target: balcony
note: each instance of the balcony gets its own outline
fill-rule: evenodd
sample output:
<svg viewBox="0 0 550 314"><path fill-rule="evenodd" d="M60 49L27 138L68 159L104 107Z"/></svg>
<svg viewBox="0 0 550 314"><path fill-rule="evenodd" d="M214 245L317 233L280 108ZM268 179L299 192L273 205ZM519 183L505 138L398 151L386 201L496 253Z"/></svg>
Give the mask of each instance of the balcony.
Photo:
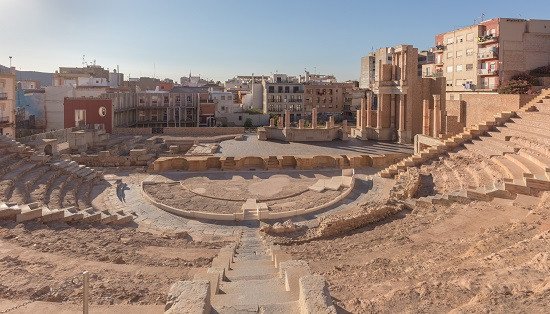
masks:
<svg viewBox="0 0 550 314"><path fill-rule="evenodd" d="M498 49L494 48L495 49L489 49L480 51L478 54L478 58L479 60L496 59L498 58Z"/></svg>
<svg viewBox="0 0 550 314"><path fill-rule="evenodd" d="M431 48L431 52L435 53L442 52L445 50L445 46L443 45L437 45Z"/></svg>
<svg viewBox="0 0 550 314"><path fill-rule="evenodd" d="M443 77L444 75L443 76L443 71L435 71L431 73L425 75L425 77L435 77L433 78L439 77Z"/></svg>
<svg viewBox="0 0 550 314"><path fill-rule="evenodd" d="M497 89L498 88L498 84L494 83L488 84L483 83L478 86L478 90L488 90L493 91Z"/></svg>
<svg viewBox="0 0 550 314"><path fill-rule="evenodd" d="M7 100L7 93L0 93L0 100Z"/></svg>
<svg viewBox="0 0 550 314"><path fill-rule="evenodd" d="M486 44L498 42L498 36L490 34L491 35L487 35L479 36L478 39L478 44L483 45L481 44Z"/></svg>
<svg viewBox="0 0 550 314"><path fill-rule="evenodd" d="M478 75L485 76L486 76L498 75L498 69L490 69L484 68L486 69L478 69Z"/></svg>

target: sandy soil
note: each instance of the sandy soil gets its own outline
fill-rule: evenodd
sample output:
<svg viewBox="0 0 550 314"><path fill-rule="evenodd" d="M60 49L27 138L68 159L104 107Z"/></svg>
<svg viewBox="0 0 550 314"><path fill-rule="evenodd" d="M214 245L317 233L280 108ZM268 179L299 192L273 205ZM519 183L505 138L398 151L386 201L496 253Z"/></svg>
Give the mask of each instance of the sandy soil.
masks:
<svg viewBox="0 0 550 314"><path fill-rule="evenodd" d="M285 247L295 258L308 260L314 272L324 275L329 282L332 296L342 312L362 313L367 312L423 312L430 313L456 310L460 312L546 312L550 306L550 202L546 201L532 207L501 201L500 202L463 205L456 204L449 207L417 208L382 222L334 239L322 240Z"/></svg>
<svg viewBox="0 0 550 314"><path fill-rule="evenodd" d="M115 229L95 226L46 226L39 224L16 224L12 222L0 222L0 299L19 300L29 299L40 301L80 303L82 286L81 273L86 270L91 273L91 304L114 304L159 305L164 304L167 291L173 282L192 278L196 272L204 271L224 243L206 243L194 242L185 236L163 236L140 232L132 228Z"/></svg>

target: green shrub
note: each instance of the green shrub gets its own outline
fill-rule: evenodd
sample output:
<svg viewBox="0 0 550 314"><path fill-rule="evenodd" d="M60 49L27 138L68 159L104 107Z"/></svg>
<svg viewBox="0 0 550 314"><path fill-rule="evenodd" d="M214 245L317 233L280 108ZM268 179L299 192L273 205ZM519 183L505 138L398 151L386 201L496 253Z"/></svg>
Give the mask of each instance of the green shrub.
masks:
<svg viewBox="0 0 550 314"><path fill-rule="evenodd" d="M550 65L546 65L546 66L539 67L529 71L529 74L536 77L549 77L550 75Z"/></svg>
<svg viewBox="0 0 550 314"><path fill-rule="evenodd" d="M527 94L531 88L532 85L527 81L525 80L511 80L505 84L500 86L498 92L501 94Z"/></svg>
<svg viewBox="0 0 550 314"><path fill-rule="evenodd" d="M540 84L539 80L537 77L533 76L528 73L518 73L520 74L513 75L511 78L512 81L526 81L532 86L539 86Z"/></svg>
<svg viewBox="0 0 550 314"><path fill-rule="evenodd" d="M251 118L247 118L244 123L244 127L247 128L251 128L253 127L253 123Z"/></svg>

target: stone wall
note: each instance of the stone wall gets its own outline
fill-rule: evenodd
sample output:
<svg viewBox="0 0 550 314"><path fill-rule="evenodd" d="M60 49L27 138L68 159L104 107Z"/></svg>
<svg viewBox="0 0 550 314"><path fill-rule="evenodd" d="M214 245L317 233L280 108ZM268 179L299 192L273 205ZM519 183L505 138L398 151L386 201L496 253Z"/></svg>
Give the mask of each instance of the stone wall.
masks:
<svg viewBox="0 0 550 314"><path fill-rule="evenodd" d="M314 129L310 128L288 128L280 129L276 127L265 127L258 131L261 132L265 131L266 140L272 139L284 141L294 141L298 142L319 141L331 141L340 138L342 135L341 131L341 127L323 128L318 128Z"/></svg>
<svg viewBox="0 0 550 314"><path fill-rule="evenodd" d="M506 111L515 111L536 97L536 95L520 95L498 94L462 94L461 99L465 106L465 126L475 125L485 121L494 119L494 115ZM448 115L460 116L461 109L460 108L460 101L448 101L446 105L446 110Z"/></svg>
<svg viewBox="0 0 550 314"><path fill-rule="evenodd" d="M163 134L168 135L193 136L216 136L221 135L242 134L245 132L244 127L167 127L163 129Z"/></svg>
<svg viewBox="0 0 550 314"><path fill-rule="evenodd" d="M60 142L66 142L67 140L67 135L72 132L77 130L77 128L66 128L68 129L64 129L52 131L36 134L30 136L19 138L18 141L22 143L27 143L32 142L37 140L48 139L56 139Z"/></svg>
<svg viewBox="0 0 550 314"><path fill-rule="evenodd" d="M108 151L103 151L98 154L88 155L80 154L82 155L71 155L70 159L78 163L91 167L110 167L133 166L147 166L155 157L155 155L147 153L145 149L136 149L130 151L130 156L121 156L113 155Z"/></svg>

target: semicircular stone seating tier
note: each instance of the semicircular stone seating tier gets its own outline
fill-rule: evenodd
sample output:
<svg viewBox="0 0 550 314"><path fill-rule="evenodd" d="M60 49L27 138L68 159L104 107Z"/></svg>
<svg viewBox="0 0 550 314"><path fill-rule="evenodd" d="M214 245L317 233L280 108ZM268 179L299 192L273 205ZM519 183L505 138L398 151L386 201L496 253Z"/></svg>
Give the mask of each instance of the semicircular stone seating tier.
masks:
<svg viewBox="0 0 550 314"><path fill-rule="evenodd" d="M541 192L550 190L550 127L547 122L550 117L550 90L544 90L541 95L516 112L506 112L496 115L494 120L485 122L471 128L466 128L464 132L444 141L443 145L428 149L382 171L381 176L390 176L397 171L406 171L406 167L419 165L423 174L432 176L435 195L421 200L423 202L441 202L483 200L490 200L496 197L513 199L519 194L537 197Z"/></svg>

